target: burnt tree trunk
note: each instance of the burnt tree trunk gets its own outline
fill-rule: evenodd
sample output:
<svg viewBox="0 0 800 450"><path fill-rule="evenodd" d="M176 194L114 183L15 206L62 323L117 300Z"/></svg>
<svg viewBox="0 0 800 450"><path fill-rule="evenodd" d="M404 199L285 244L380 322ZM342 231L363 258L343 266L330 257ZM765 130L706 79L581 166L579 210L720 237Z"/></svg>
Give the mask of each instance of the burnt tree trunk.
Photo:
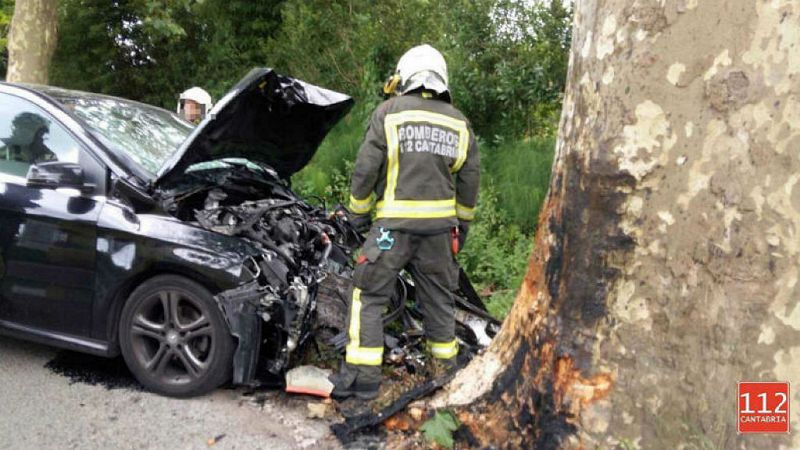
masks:
<svg viewBox="0 0 800 450"><path fill-rule="evenodd" d="M47 84L50 63L57 44L58 0L16 0L14 12L10 27L8 41L8 50L9 56L6 80L12 82Z"/></svg>
<svg viewBox="0 0 800 450"><path fill-rule="evenodd" d="M797 300L800 256L800 3L788 0L586 0L577 3L569 75L549 193L540 216L534 252L514 308L488 352L472 362L434 402L433 406L453 405L477 445L516 448L800 448L798 386L800 382L800 307ZM736 389L738 380L792 381L792 435L736 435Z"/></svg>

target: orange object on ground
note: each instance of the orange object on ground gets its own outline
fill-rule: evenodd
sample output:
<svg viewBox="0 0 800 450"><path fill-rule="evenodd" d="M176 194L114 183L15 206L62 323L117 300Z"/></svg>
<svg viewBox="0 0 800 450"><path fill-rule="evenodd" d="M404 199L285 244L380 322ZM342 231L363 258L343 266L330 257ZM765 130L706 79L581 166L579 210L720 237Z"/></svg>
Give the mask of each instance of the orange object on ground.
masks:
<svg viewBox="0 0 800 450"><path fill-rule="evenodd" d="M328 391L310 388L293 386L286 386L285 392L289 393L310 395L319 397L324 398L330 398L330 392Z"/></svg>

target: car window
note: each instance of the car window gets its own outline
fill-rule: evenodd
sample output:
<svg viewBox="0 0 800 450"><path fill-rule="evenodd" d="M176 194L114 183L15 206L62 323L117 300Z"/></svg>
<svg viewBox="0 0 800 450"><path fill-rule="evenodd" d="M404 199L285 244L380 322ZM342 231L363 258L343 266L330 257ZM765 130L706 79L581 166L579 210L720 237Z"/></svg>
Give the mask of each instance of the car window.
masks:
<svg viewBox="0 0 800 450"><path fill-rule="evenodd" d="M0 102L3 106L0 110L0 173L22 177L26 176L30 166L41 162L60 161L78 163L80 156L80 145L65 129L50 116L38 107L27 101L18 97L6 94L0 94Z"/></svg>
<svg viewBox="0 0 800 450"><path fill-rule="evenodd" d="M172 156L193 130L193 126L172 113L159 108L127 100L93 94L88 94L51 88L47 88L45 92L58 101L83 121L106 146L124 153L152 175L156 174L163 164Z"/></svg>

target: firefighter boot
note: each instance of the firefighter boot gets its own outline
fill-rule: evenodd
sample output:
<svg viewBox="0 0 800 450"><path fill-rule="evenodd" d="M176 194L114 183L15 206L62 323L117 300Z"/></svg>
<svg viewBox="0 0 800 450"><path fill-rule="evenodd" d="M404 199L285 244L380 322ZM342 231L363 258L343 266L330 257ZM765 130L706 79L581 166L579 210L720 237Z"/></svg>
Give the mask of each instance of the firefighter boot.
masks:
<svg viewBox="0 0 800 450"><path fill-rule="evenodd" d="M371 400L377 397L379 393L381 375L379 367L360 367L345 363L342 363L338 372L330 376L329 379L334 385L331 396L339 401L351 397L355 397L362 400Z"/></svg>

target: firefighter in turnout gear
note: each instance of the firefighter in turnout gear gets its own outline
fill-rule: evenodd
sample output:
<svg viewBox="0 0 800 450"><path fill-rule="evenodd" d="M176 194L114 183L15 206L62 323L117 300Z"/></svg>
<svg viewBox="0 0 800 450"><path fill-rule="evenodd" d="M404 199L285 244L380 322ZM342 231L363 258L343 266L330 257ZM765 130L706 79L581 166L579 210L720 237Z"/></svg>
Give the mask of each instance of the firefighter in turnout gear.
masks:
<svg viewBox="0 0 800 450"><path fill-rule="evenodd" d="M395 288L397 274L405 268L413 277L416 289L416 299L423 314L423 324L430 354L445 366L454 366L459 347L455 337L454 301L453 293L458 283L458 268L453 257L464 243L470 221L474 218L479 186L479 154L474 135L466 118L450 102L447 69L443 56L429 44L411 48L399 61L396 72L383 89L391 97L379 106L373 114L363 143L358 154L351 182L350 219L364 230L369 228L373 209L375 219L356 265L348 323L348 339L345 362L339 372L331 377L334 384L333 396L339 398L354 396L363 399L376 398L380 384L384 345L383 316Z"/></svg>

